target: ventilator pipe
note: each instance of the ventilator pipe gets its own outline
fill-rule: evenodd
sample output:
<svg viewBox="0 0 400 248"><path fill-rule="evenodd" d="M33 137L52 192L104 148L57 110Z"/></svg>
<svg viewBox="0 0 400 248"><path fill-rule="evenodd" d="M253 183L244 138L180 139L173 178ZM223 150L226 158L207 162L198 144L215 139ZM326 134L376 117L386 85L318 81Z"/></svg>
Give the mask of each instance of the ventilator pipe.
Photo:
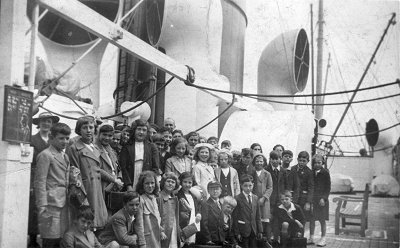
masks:
<svg viewBox="0 0 400 248"><path fill-rule="evenodd" d="M309 67L309 45L307 35L304 29L295 30L289 31L278 36L265 47L259 60L258 69L258 94L269 94L288 95L303 91L307 83ZM271 104L275 110L293 110L295 106L272 103ZM259 99L278 100L277 98L261 98ZM293 101L293 98L284 100L287 101Z"/></svg>
<svg viewBox="0 0 400 248"><path fill-rule="evenodd" d="M224 76L220 75L220 68L222 33L222 9L220 1L210 0L186 1L170 0L166 0L164 7L163 23L158 45L164 49L167 55L175 60L188 65L194 69L196 73L196 79L195 84L202 85L207 85L214 88L229 90L230 87L229 82ZM166 89L165 94L165 116L173 116L176 122L186 129L183 131L192 131L201 126L210 115L218 115L218 110L216 106L218 102L218 98L202 92L191 87L188 87L178 80L174 80ZM204 130L204 134L215 135L216 125L214 123ZM232 100L230 94L220 94L228 100ZM190 116L193 118L186 118Z"/></svg>

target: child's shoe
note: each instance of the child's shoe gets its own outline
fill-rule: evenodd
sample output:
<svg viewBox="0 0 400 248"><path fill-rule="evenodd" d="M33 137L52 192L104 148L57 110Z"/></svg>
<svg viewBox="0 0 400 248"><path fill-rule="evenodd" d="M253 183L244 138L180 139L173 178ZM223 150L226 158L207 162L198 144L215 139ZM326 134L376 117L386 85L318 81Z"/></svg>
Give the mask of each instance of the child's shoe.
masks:
<svg viewBox="0 0 400 248"><path fill-rule="evenodd" d="M322 247L326 246L326 238L324 237L323 236L317 245L318 247Z"/></svg>
<svg viewBox="0 0 400 248"><path fill-rule="evenodd" d="M312 235L311 234L307 241L307 244L315 244L314 240L314 236Z"/></svg>

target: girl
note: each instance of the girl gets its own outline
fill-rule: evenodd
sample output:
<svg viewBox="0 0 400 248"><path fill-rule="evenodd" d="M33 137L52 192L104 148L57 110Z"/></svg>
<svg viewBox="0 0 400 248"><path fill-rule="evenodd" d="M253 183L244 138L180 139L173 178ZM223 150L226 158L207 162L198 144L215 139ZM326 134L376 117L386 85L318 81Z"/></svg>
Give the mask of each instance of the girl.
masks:
<svg viewBox="0 0 400 248"><path fill-rule="evenodd" d="M264 165L268 162L266 158L262 153L257 153L254 157L252 163L256 170L253 175L254 181L253 193L258 196L260 208L261 216L261 220L265 237L269 240L271 231L270 221L271 217L270 206L270 197L272 193L273 187L272 182L272 178L270 173L264 169Z"/></svg>
<svg viewBox="0 0 400 248"><path fill-rule="evenodd" d="M321 239L317 245L317 246L321 247L326 246L326 237L325 239L326 231L326 221L329 220L329 196L331 188L331 180L330 175L328 170L323 167L325 163L324 157L320 154L315 154L312 159L313 163L314 171L314 183L313 206L313 213L312 217L310 221L310 237L313 239L315 228L315 220L319 221L321 226Z"/></svg>
<svg viewBox="0 0 400 248"><path fill-rule="evenodd" d="M196 144L194 158L193 174L195 178L195 181L201 186L203 190L206 194L208 199L209 195L207 190L207 186L210 181L216 181L213 168L208 164L211 160L211 151L212 151L214 147L210 144L206 143L201 143L197 145Z"/></svg>
<svg viewBox="0 0 400 248"><path fill-rule="evenodd" d="M146 247L160 248L161 239L162 235L161 220L161 216L159 210L159 202L156 197L157 197L159 191L159 187L157 181L155 172L150 171L145 171L140 174L138 182L136 186L136 191L140 196L140 207L142 211L143 215L143 219L144 235L146 242Z"/></svg>
<svg viewBox="0 0 400 248"><path fill-rule="evenodd" d="M221 183L222 187L222 191L221 198L228 195L234 197L240 193L240 186L238 174L236 170L231 165L232 160L232 156L229 150L225 149L221 149L218 154L218 161L219 167L215 169L215 175L217 180Z"/></svg>
<svg viewBox="0 0 400 248"><path fill-rule="evenodd" d="M189 132L186 136L186 138L188 142L190 148L194 148L199 142L199 134L196 132Z"/></svg>
<svg viewBox="0 0 400 248"><path fill-rule="evenodd" d="M178 192L177 195L179 203L179 225L181 229L183 229L191 224L195 224L196 228L196 232L200 230L200 223L201 219L200 208L200 203L196 197L190 192L191 188L196 185L196 183L192 174L188 172L184 172L179 176L179 180L181 184L181 188ZM185 239L185 246L189 246L195 243L196 239L196 235L193 234L189 237Z"/></svg>
<svg viewBox="0 0 400 248"><path fill-rule="evenodd" d="M160 192L159 199L160 204L159 207L161 215L161 225L164 231L161 234L161 248L176 248L180 247L180 240L179 217L179 206L177 197L173 195L174 190L178 189L179 185L178 177L172 172L168 172L163 175L160 183L162 191ZM148 245L146 247L154 247Z"/></svg>
<svg viewBox="0 0 400 248"><path fill-rule="evenodd" d="M182 131L177 129L173 131L172 132L172 138L173 140L177 138L183 138L184 136Z"/></svg>
<svg viewBox="0 0 400 248"><path fill-rule="evenodd" d="M172 157L168 158L166 162L165 171L166 172L171 172L175 173L178 177L184 172L191 172L191 159L187 156L188 152L188 147L187 142L185 139L181 138L177 138L172 141L171 146L171 153Z"/></svg>
<svg viewBox="0 0 400 248"><path fill-rule="evenodd" d="M75 133L79 135L76 141L69 147L68 147L66 152L69 157L71 165L80 169L84 188L86 191L89 204L94 209L94 220L93 225L94 229L101 229L107 224L108 214L103 194L101 179L101 175L107 173L101 168L100 153L97 147L94 147L93 140L97 130L96 120L91 116L83 116L76 121Z"/></svg>

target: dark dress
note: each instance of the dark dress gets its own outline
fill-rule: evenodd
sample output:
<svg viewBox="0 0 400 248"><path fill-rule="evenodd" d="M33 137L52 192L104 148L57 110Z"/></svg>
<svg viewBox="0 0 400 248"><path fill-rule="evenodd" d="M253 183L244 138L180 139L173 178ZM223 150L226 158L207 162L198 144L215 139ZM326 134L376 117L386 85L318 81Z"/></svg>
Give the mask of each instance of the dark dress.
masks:
<svg viewBox="0 0 400 248"><path fill-rule="evenodd" d="M331 181L329 172L325 169L321 169L317 174L314 170L314 184L313 207L313 215L315 220L329 220L329 200L328 198L330 193L331 187ZM325 206L320 206L319 203L320 199L324 199L325 203Z"/></svg>

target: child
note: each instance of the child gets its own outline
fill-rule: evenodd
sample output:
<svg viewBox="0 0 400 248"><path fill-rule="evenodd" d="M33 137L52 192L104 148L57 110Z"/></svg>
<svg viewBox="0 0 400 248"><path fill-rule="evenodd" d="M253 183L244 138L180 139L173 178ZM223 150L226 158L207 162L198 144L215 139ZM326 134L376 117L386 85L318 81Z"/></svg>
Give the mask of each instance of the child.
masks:
<svg viewBox="0 0 400 248"><path fill-rule="evenodd" d="M306 221L310 221L311 217L311 205L313 201L314 183L314 178L312 170L307 166L310 157L307 151L301 151L298 155L297 162L298 160L298 164L292 167L291 171L295 172L299 180L300 190L298 202L299 206L303 209ZM307 243L312 244L314 243L313 238L311 235Z"/></svg>
<svg viewBox="0 0 400 248"><path fill-rule="evenodd" d="M167 159L165 167L165 172L171 172L175 173L178 177L184 172L191 172L192 168L191 167L191 160L187 155L188 147L186 139L180 138L179 138L172 140L170 154L171 152L171 157Z"/></svg>
<svg viewBox="0 0 400 248"><path fill-rule="evenodd" d="M163 231L161 234L161 248L170 248L179 247L180 241L181 241L180 236L181 233L179 227L179 205L177 197L173 195L173 192L178 189L179 185L178 177L174 173L170 172L166 172L162 177L160 184L161 186L161 191L159 195L159 206L161 218L161 224ZM148 245L147 245L147 247L153 247Z"/></svg>
<svg viewBox="0 0 400 248"><path fill-rule="evenodd" d="M282 152L286 149L282 146L284 145L278 144L273 147L273 151L275 151L280 155L278 156L282 157Z"/></svg>
<svg viewBox="0 0 400 248"><path fill-rule="evenodd" d="M326 246L326 241L325 237L326 233L326 220L329 220L329 202L328 198L330 193L331 187L331 181L329 171L323 168L325 161L323 156L319 154L315 154L313 158L314 172L314 184L313 207L313 214L312 218L310 222L310 239L313 239L315 228L315 220L319 220L321 227L321 241L316 245L321 247Z"/></svg>
<svg viewBox="0 0 400 248"><path fill-rule="evenodd" d="M177 138L184 138L183 132L181 130L177 129L176 128L173 132L172 130L172 138L173 140Z"/></svg>
<svg viewBox="0 0 400 248"><path fill-rule="evenodd" d="M90 229L94 218L93 210L88 206L82 206L78 209L76 217L73 221L73 225L69 229L64 235L60 245L61 248L77 247L84 248L98 248L103 247L98 240L94 234Z"/></svg>
<svg viewBox="0 0 400 248"><path fill-rule="evenodd" d="M221 145L221 149L226 149L230 151L232 146L231 142L229 140L225 140L223 141L222 141Z"/></svg>
<svg viewBox="0 0 400 248"><path fill-rule="evenodd" d="M235 169L237 170L239 177L239 178L245 174L252 175L255 171L255 170L251 163L252 162L253 154L251 149L247 148L243 148L241 152L241 156L240 161Z"/></svg>
<svg viewBox="0 0 400 248"><path fill-rule="evenodd" d="M122 135L121 131L117 130L114 130L114 132L112 140L110 144L113 149L118 156L120 152L122 148L122 147L120 143L121 139L121 135Z"/></svg>
<svg viewBox="0 0 400 248"><path fill-rule="evenodd" d="M232 212L233 212L237 205L237 201L231 196L226 196L221 199L222 203L223 223L222 231L223 229L222 236L222 243L223 247L225 246L238 248L241 247L237 245L237 242L234 235L233 224Z"/></svg>
<svg viewBox="0 0 400 248"><path fill-rule="evenodd" d="M251 150L252 148L253 154L259 153L263 153L261 145L258 143L253 143L250 147Z"/></svg>
<svg viewBox="0 0 400 248"><path fill-rule="evenodd" d="M253 193L259 198L259 202L261 214L261 220L263 227L264 235L266 239L270 239L271 230L270 221L271 217L270 204L270 197L272 193L273 187L272 182L272 178L270 173L264 169L264 165L268 161L262 153L257 153L254 157L252 163L256 170L254 174L254 184Z"/></svg>
<svg viewBox="0 0 400 248"><path fill-rule="evenodd" d="M218 138L214 136L212 136L207 139L207 143L208 143L214 146L215 149L219 149L218 144Z"/></svg>
<svg viewBox="0 0 400 248"><path fill-rule="evenodd" d="M68 225L68 218L69 210L67 202L67 192L69 176L70 164L68 156L64 152L68 144L71 131L68 125L61 123L55 123L50 129L49 141L50 146L37 155L36 169L34 185L36 200L36 206L38 210L38 222L39 232L43 241L43 247L58 247L62 237Z"/></svg>
<svg viewBox="0 0 400 248"><path fill-rule="evenodd" d="M165 146L164 150L167 152L171 151L170 150L170 146L172 141L172 134L169 128L165 127L163 127L161 128L159 133L162 134L165 140Z"/></svg>
<svg viewBox="0 0 400 248"><path fill-rule="evenodd" d="M199 134L196 132L189 132L186 136L186 138L188 142L188 144L190 148L194 148L199 142Z"/></svg>
<svg viewBox="0 0 400 248"><path fill-rule="evenodd" d="M259 241L262 237L263 228L262 230L260 207L259 209L258 197L252 193L253 187L253 177L245 174L240 179L242 193L236 196L237 206L233 212L234 228L235 233L240 246L244 248L253 247L257 247L257 238Z"/></svg>
<svg viewBox="0 0 400 248"><path fill-rule="evenodd" d="M215 181L215 177L213 168L208 164L211 160L211 151L214 147L211 145L207 143L201 143L197 145L196 144L195 150L193 170L193 174L195 178L195 180L202 188L208 197L209 195L207 191L207 184L211 181Z"/></svg>
<svg viewBox="0 0 400 248"><path fill-rule="evenodd" d="M158 133L154 135L152 139L153 142L156 146L158 150L159 154L160 173L160 175L164 173L165 169L166 159L166 151L164 150L165 146L165 141L164 136Z"/></svg>
<svg viewBox="0 0 400 248"><path fill-rule="evenodd" d="M194 223L196 227L196 231L200 231L200 223L201 219L200 208L200 203L196 197L190 192L192 186L196 185L196 182L194 181L194 177L191 173L187 172L183 172L179 177L180 185L181 183L181 188L178 192L177 195L179 203L179 225L181 229L182 229ZM196 241L196 235L193 234L184 240L185 245L188 246L193 245Z"/></svg>
<svg viewBox="0 0 400 248"><path fill-rule="evenodd" d="M289 190L285 190L280 196L281 205L278 206L277 213L279 225L281 229L281 243L283 247L286 247L288 237L302 237L304 232L305 218L302 209L299 205L292 203L291 200L292 195Z"/></svg>
<svg viewBox="0 0 400 248"><path fill-rule="evenodd" d="M270 206L272 217L273 215L272 222L272 227L275 240L277 240L279 236L279 228L278 221L274 212L280 203L280 199L279 195L287 188L287 184L285 174L283 170L280 165L280 158L278 153L272 150L269 157L269 164L266 170L271 174L272 180L273 190L270 199Z"/></svg>
<svg viewBox="0 0 400 248"><path fill-rule="evenodd" d="M219 199L222 191L221 187L222 187L220 183L216 181L212 181L207 184L207 189L210 195L210 196L204 204L203 203L202 212L201 231L201 235L199 235L199 243L211 245L215 244L219 244L223 241L221 240L222 230L222 225L223 221L222 216L222 208Z"/></svg>
<svg viewBox="0 0 400 248"><path fill-rule="evenodd" d="M122 246L127 247L146 247L144 235L143 224L143 216L140 207L140 199L139 195L135 192L128 192L123 195L123 207L118 212L114 214L108 222L103 231L100 233L99 238L100 242L107 247L118 247Z"/></svg>
<svg viewBox="0 0 400 248"><path fill-rule="evenodd" d="M159 187L157 181L155 173L151 171L145 171L140 174L138 182L136 186L136 191L140 196L140 210L143 215L143 222L144 236L146 243L146 247L159 248L161 247L161 234L163 230L161 227L161 216L159 210L159 201L157 201L157 196L159 191Z"/></svg>
<svg viewBox="0 0 400 248"><path fill-rule="evenodd" d="M239 178L236 169L230 166L232 161L232 156L228 149L221 149L218 154L218 163L219 167L214 170L215 176L217 180L221 183L222 187L222 193L221 197L228 196L228 195L234 197L240 193L240 189Z"/></svg>
<svg viewBox="0 0 400 248"><path fill-rule="evenodd" d="M299 194L299 189L300 185L299 180L295 172L291 170L290 165L293 159L293 152L289 150L284 150L282 153L282 168L284 169L286 177L287 183L287 188L292 194L292 202L296 203L298 202Z"/></svg>

